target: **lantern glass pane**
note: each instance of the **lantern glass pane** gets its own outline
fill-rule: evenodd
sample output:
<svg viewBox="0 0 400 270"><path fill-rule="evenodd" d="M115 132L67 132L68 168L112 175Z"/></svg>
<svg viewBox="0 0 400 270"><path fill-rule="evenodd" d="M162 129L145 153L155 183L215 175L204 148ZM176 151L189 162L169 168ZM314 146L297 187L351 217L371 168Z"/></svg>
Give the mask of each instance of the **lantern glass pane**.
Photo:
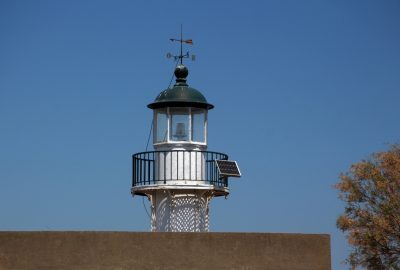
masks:
<svg viewBox="0 0 400 270"><path fill-rule="evenodd" d="M192 141L199 142L205 142L205 122L206 124L205 117L205 111L204 109L192 108Z"/></svg>
<svg viewBox="0 0 400 270"><path fill-rule="evenodd" d="M155 141L156 143L161 142L166 142L167 140L167 129L168 123L167 110L165 109L158 109L156 113L156 127L155 132L156 136L155 137Z"/></svg>
<svg viewBox="0 0 400 270"><path fill-rule="evenodd" d="M173 141L188 141L189 139L189 108L170 108L171 122L170 131L170 140Z"/></svg>

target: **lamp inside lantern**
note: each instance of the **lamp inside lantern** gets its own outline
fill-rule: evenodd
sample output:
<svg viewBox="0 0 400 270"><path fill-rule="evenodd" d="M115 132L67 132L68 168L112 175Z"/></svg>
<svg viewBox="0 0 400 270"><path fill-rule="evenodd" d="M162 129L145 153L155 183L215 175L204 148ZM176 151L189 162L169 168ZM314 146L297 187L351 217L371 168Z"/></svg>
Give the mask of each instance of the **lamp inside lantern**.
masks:
<svg viewBox="0 0 400 270"><path fill-rule="evenodd" d="M173 134L174 138L175 138L179 141L187 140L187 135L185 129L185 124L183 123L177 123L176 126L176 131L174 135Z"/></svg>

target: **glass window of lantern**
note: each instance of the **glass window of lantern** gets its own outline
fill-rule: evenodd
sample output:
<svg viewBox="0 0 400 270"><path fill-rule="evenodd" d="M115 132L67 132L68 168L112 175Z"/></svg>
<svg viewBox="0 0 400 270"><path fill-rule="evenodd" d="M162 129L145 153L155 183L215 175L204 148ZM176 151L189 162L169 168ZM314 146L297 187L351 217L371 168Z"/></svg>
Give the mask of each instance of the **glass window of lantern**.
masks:
<svg viewBox="0 0 400 270"><path fill-rule="evenodd" d="M189 108L170 108L170 115L171 119L170 124L170 140L175 141L189 141Z"/></svg>
<svg viewBox="0 0 400 270"><path fill-rule="evenodd" d="M166 142L167 140L167 135L168 129L167 131L168 123L167 109L165 108L161 109L158 109L156 112L156 121L155 132L155 136L154 138L156 143L161 142Z"/></svg>
<svg viewBox="0 0 400 270"><path fill-rule="evenodd" d="M205 142L205 130L206 118L206 114L204 109L193 108L191 109L192 119L192 141L199 142Z"/></svg>

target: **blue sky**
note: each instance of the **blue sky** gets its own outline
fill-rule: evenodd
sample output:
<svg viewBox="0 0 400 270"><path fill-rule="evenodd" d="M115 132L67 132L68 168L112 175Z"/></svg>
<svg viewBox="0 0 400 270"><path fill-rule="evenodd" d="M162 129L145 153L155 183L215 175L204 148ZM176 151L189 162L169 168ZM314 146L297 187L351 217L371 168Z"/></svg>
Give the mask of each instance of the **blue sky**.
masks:
<svg viewBox="0 0 400 270"><path fill-rule="evenodd" d="M195 63L188 62L190 85L200 90L215 107L209 114L209 150L224 152L239 162L243 178L231 180L231 194L227 200L218 198L211 204L211 231L327 233L331 235L332 269L346 269L341 263L349 248L342 233L335 228L335 220L344 208L332 186L341 172L346 171L351 164L367 157L370 153L387 149L389 143L399 143L400 89L400 1L391 1L180 1L0 1L0 230L108 230L149 231L149 222L140 197L130 197L131 171L131 154L145 150L152 114L146 105L168 86L175 64L164 56L168 52L177 53L179 48L168 39L179 36L179 26L183 23L185 37L194 39L194 46L188 49L198 57Z"/></svg>

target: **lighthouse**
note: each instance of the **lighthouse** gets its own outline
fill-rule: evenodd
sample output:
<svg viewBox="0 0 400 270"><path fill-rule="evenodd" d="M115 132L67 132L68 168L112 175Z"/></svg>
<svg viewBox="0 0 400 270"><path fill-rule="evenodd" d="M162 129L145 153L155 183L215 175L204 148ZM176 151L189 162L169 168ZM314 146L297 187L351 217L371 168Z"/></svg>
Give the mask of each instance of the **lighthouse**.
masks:
<svg viewBox="0 0 400 270"><path fill-rule="evenodd" d="M208 112L215 107L210 104L201 92L189 86L187 80L189 72L187 67L183 63L183 58L189 57L189 53L182 55L182 43L192 44L192 40L186 40L180 39L171 39L171 41L179 41L181 46L181 54L173 57L180 62L173 71L177 81L173 86L161 92L147 107L153 110L153 145L154 151L149 151L137 153L132 156L132 185L131 192L133 196L137 195L145 196L149 199L151 207L151 232L209 232L209 206L212 198L229 195L228 177L241 177L237 163L229 159L227 154L207 150L208 136Z"/></svg>

